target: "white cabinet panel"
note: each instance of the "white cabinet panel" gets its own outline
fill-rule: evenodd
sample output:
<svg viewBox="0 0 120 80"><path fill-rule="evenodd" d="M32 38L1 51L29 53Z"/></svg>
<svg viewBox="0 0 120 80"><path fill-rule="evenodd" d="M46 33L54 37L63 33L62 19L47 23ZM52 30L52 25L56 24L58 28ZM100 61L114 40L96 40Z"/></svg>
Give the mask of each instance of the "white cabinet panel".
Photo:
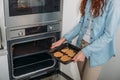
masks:
<svg viewBox="0 0 120 80"><path fill-rule="evenodd" d="M0 50L0 80L9 80L9 76L8 65L7 55L7 51L5 50Z"/></svg>
<svg viewBox="0 0 120 80"><path fill-rule="evenodd" d="M78 22L80 19L79 9L80 1L82 0L62 0L64 1L63 10L63 19L62 32L62 36L66 33L70 31ZM80 80L80 76L79 73L77 66L77 64L75 63L71 63L67 65L61 64L61 71L62 71L73 78L75 80ZM75 41L72 42L75 43Z"/></svg>

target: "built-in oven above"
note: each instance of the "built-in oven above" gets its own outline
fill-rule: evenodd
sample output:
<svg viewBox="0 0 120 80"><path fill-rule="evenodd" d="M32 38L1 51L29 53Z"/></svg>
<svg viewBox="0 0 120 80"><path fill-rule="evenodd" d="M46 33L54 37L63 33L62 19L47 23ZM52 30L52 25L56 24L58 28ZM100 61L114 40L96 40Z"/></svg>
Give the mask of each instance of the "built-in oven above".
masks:
<svg viewBox="0 0 120 80"><path fill-rule="evenodd" d="M29 14L44 13L55 12L60 11L60 0L9 0L9 9L10 13L9 14L10 16L25 15Z"/></svg>
<svg viewBox="0 0 120 80"><path fill-rule="evenodd" d="M61 0L3 0L4 3L3 4L5 8L4 9L5 15L4 13L5 21L5 26L8 27L13 27L26 25L31 24L29 25L34 24L39 24L44 23L57 21L62 20L62 7L63 3L62 5L63 1Z"/></svg>

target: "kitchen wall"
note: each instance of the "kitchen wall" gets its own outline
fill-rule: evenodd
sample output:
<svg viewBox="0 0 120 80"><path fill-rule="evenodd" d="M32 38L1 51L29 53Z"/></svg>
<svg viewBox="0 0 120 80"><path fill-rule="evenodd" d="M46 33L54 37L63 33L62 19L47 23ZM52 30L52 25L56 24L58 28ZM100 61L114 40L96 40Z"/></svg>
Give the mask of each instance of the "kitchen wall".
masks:
<svg viewBox="0 0 120 80"><path fill-rule="evenodd" d="M78 7L81 0L64 0L63 15L63 23L62 36L73 28L79 20L80 18L79 11L79 7ZM105 64L100 75L99 80L120 80L120 68L119 70L120 66L120 48L119 50L120 46L120 36L119 38L120 34L120 29L119 27L118 33L116 35L116 42L117 52L116 57L112 58L106 65ZM77 65L74 63L72 63L68 65L63 65L61 63L62 67L61 65L61 70L62 70L68 74L72 77L75 79L73 80L80 80L78 76L79 76L79 72L77 70ZM75 43L75 41L72 42Z"/></svg>
<svg viewBox="0 0 120 80"><path fill-rule="evenodd" d="M76 25L80 18L79 11L79 7L78 7L80 3L80 0L62 0L64 1L63 10L63 23L62 27L63 25L62 32L62 36L66 33L68 32ZM76 63L70 63L72 64L65 65L61 64L61 70L63 71L70 76L75 80L80 80L79 74L78 70L77 65Z"/></svg>

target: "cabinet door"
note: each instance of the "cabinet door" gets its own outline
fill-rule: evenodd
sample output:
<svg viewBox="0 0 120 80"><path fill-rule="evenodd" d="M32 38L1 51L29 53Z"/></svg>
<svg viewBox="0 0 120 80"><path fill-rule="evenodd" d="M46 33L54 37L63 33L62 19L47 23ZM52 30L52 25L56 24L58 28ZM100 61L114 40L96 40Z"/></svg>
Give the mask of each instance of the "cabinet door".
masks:
<svg viewBox="0 0 120 80"><path fill-rule="evenodd" d="M3 50L0 50L0 80L9 80L9 76L8 65L8 61L7 58L8 60L7 55L7 51Z"/></svg>

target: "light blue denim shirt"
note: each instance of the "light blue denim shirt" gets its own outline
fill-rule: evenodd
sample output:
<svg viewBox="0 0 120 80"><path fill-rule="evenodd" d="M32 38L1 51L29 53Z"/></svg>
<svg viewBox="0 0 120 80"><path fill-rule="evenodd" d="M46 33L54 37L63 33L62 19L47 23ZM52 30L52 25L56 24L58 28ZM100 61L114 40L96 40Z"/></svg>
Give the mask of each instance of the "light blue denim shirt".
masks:
<svg viewBox="0 0 120 80"><path fill-rule="evenodd" d="M87 2L85 12L86 12L84 17L81 17L79 23L68 33L64 35L64 39L65 37L69 43L70 42L77 36L78 36L77 43L76 41L76 46L79 47L81 46L81 42L86 31L89 23L89 19L92 18L91 30L91 34L90 43L87 47L83 48L82 50L87 58L90 58L90 66L92 67L101 65L105 63L111 58L115 55L116 51L115 50L115 34L118 29L118 28L120 25L120 11L119 9L120 5L120 1L118 0L105 0L106 2L106 8L102 16L96 17L98 18L93 18L91 17L89 12L91 0L87 0L89 1Z"/></svg>

